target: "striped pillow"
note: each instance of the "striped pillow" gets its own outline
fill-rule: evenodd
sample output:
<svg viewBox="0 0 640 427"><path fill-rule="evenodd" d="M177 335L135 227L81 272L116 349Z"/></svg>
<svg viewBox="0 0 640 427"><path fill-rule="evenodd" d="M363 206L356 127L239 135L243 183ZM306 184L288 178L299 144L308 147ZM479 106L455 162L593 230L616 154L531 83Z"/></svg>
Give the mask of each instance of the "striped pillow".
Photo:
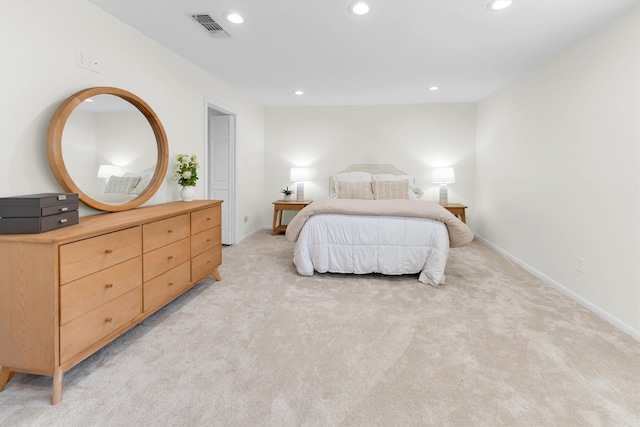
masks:
<svg viewBox="0 0 640 427"><path fill-rule="evenodd" d="M373 189L374 199L378 200L399 199L409 199L408 191L409 189L409 179L404 179L400 180L387 181L379 180L373 180Z"/></svg>
<svg viewBox="0 0 640 427"><path fill-rule="evenodd" d="M129 177L125 177L111 176L109 179L104 192L106 193L127 194L131 194L132 190L134 189L141 179L141 176Z"/></svg>
<svg viewBox="0 0 640 427"><path fill-rule="evenodd" d="M372 188L371 181L361 181L357 182L351 181L337 181L337 199L356 199L373 200L373 193Z"/></svg>

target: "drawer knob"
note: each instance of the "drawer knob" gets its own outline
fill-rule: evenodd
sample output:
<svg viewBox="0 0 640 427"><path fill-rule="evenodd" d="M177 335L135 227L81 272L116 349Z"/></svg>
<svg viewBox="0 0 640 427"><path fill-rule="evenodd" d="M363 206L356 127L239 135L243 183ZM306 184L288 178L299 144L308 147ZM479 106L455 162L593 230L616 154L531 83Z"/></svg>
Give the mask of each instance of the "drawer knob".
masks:
<svg viewBox="0 0 640 427"><path fill-rule="evenodd" d="M173 231L174 230L170 229L166 231L168 231L168 233L172 233Z"/></svg>
<svg viewBox="0 0 640 427"><path fill-rule="evenodd" d="M210 221L211 219L212 218L208 217L207 216L206 221Z"/></svg>
<svg viewBox="0 0 640 427"><path fill-rule="evenodd" d="M64 212L68 211L68 207L64 207L60 209L60 211Z"/></svg>
<svg viewBox="0 0 640 427"><path fill-rule="evenodd" d="M168 256L167 259L169 260L173 259L173 256Z"/></svg>
<svg viewBox="0 0 640 427"><path fill-rule="evenodd" d="M210 239L206 239L206 242L210 242L212 240Z"/></svg>
<svg viewBox="0 0 640 427"><path fill-rule="evenodd" d="M175 283L173 282L169 282L168 285L171 286Z"/></svg>
<svg viewBox="0 0 640 427"><path fill-rule="evenodd" d="M113 286L113 284L111 283L107 283L106 285L105 283L105 288L112 288Z"/></svg>
<svg viewBox="0 0 640 427"><path fill-rule="evenodd" d="M114 251L111 249L106 249L105 252L106 254L110 254Z"/></svg>
<svg viewBox="0 0 640 427"><path fill-rule="evenodd" d="M113 319L111 317L107 317L106 319L105 317L105 323L109 323L112 322Z"/></svg>

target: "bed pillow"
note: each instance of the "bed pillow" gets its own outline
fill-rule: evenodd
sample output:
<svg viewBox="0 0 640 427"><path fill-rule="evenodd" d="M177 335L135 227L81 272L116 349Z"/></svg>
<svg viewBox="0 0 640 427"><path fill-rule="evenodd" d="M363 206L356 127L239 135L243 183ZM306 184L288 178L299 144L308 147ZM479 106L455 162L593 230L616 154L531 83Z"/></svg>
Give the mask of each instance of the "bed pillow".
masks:
<svg viewBox="0 0 640 427"><path fill-rule="evenodd" d="M420 200L424 193L420 188L413 184L415 179L409 175L378 174L372 176L373 180L389 181L393 181L408 180L408 199L413 200Z"/></svg>
<svg viewBox="0 0 640 427"><path fill-rule="evenodd" d="M140 195L146 188L150 183L151 180L153 176L153 173L148 173L150 174L142 175L140 180L133 190L132 190L130 194L135 195Z"/></svg>
<svg viewBox="0 0 640 427"><path fill-rule="evenodd" d="M104 192L107 193L126 194L130 194L142 178L140 176L130 177L125 177L111 176L108 181Z"/></svg>
<svg viewBox="0 0 640 427"><path fill-rule="evenodd" d="M372 182L372 174L365 172L354 171L356 172L350 172L340 173L333 176L334 189L332 190L337 194L338 192L338 181L357 182Z"/></svg>
<svg viewBox="0 0 640 427"><path fill-rule="evenodd" d="M373 194L372 185L371 181L344 181L340 180L342 181L337 181L337 199L357 199L372 200L374 199Z"/></svg>
<svg viewBox="0 0 640 427"><path fill-rule="evenodd" d="M401 199L409 199L409 180L405 179L400 180L373 180L373 189L374 199L378 200Z"/></svg>

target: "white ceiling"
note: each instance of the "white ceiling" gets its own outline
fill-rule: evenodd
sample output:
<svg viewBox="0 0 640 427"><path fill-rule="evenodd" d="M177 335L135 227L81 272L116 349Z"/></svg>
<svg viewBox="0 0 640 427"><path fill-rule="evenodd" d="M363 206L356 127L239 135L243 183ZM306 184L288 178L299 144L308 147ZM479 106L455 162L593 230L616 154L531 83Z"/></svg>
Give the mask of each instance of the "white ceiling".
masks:
<svg viewBox="0 0 640 427"><path fill-rule="evenodd" d="M88 0L266 106L393 104L455 102L474 102L484 97L613 18L639 4L640 0L515 0L513 6L502 11L490 12L485 8L489 0L369 0L371 12L363 16L351 15L347 9L352 0ZM212 37L189 16L195 13L208 13L232 36L226 39ZM232 24L222 17L228 11L238 11L246 20L241 24ZM441 87L436 93L428 90L432 84ZM304 91L304 96L293 95L298 88Z"/></svg>

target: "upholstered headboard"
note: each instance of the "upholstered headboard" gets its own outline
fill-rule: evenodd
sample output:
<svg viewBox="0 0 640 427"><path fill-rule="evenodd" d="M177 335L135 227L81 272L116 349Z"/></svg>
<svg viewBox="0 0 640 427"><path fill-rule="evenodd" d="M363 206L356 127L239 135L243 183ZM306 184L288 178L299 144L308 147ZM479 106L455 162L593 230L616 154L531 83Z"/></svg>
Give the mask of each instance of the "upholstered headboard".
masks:
<svg viewBox="0 0 640 427"><path fill-rule="evenodd" d="M398 169L394 166L389 164L354 164L350 165L342 171L335 173L337 174L349 172L365 172L373 174L383 174L402 175L406 175L406 173ZM333 176L329 176L329 194L331 195L335 194L335 189Z"/></svg>

